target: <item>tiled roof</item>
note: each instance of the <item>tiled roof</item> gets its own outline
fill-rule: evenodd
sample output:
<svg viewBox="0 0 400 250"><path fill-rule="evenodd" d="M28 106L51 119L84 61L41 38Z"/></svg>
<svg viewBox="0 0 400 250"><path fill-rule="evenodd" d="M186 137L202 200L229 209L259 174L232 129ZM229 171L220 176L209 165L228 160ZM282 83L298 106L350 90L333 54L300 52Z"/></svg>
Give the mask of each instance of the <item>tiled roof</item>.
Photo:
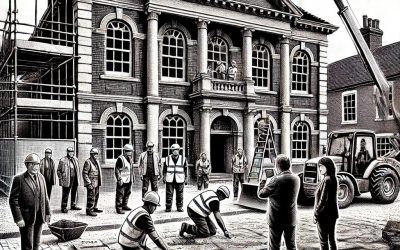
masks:
<svg viewBox="0 0 400 250"><path fill-rule="evenodd" d="M359 55L355 55L335 62L328 65L328 90L335 90L358 85L368 83L373 81L371 76L364 66L364 65ZM377 48L373 53L375 58L386 77L392 76L400 73L400 42L396 42L388 45Z"/></svg>
<svg viewBox="0 0 400 250"><path fill-rule="evenodd" d="M301 19L311 20L312 21L328 24L330 24L330 23L314 15L309 12L298 6L297 6L301 11L303 13L303 17L302 15Z"/></svg>

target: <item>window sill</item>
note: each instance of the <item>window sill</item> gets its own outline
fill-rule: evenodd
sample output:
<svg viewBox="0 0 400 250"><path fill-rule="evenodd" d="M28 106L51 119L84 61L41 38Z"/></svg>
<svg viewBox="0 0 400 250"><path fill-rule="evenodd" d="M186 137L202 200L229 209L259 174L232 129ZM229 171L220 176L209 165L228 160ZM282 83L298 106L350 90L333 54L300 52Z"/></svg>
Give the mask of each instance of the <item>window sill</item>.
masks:
<svg viewBox="0 0 400 250"><path fill-rule="evenodd" d="M277 95L277 92L276 91L272 91L261 87L255 87L254 89L255 93L263 94L276 95Z"/></svg>
<svg viewBox="0 0 400 250"><path fill-rule="evenodd" d="M294 97L300 97L311 98L315 96L313 94L299 93L291 93L290 95Z"/></svg>
<svg viewBox="0 0 400 250"><path fill-rule="evenodd" d="M357 121L342 121L341 123L342 125L346 125L357 124Z"/></svg>
<svg viewBox="0 0 400 250"><path fill-rule="evenodd" d="M190 82L180 81L160 81L159 84L163 85L167 85L182 86L191 86Z"/></svg>
<svg viewBox="0 0 400 250"><path fill-rule="evenodd" d="M100 79L109 80L127 81L134 82L140 82L140 80L141 79L132 77L126 76L110 75L100 75Z"/></svg>
<svg viewBox="0 0 400 250"><path fill-rule="evenodd" d="M388 117L387 119L377 118L375 118L375 121L392 121L395 119L392 117Z"/></svg>

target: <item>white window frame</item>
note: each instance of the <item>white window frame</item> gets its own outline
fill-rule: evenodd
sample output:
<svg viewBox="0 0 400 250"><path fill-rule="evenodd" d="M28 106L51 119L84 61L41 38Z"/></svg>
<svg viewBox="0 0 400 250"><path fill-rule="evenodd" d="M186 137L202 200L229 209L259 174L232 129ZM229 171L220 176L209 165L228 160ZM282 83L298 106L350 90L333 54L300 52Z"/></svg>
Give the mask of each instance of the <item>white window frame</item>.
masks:
<svg viewBox="0 0 400 250"><path fill-rule="evenodd" d="M308 54L308 53L303 50L299 50L295 52L291 61L291 81L290 85L291 93L298 94L308 94L310 90L309 89L311 74L311 60ZM306 81L298 81L296 78L295 84L299 83L303 86L305 83L306 89L300 89L302 90L294 89L293 87L294 79L294 75L301 78L304 76L306 77ZM303 54L307 61L306 65L303 64L301 65L294 61L299 57L298 54ZM307 72L306 73L302 72L294 71L294 67L301 67L302 69L306 68Z"/></svg>
<svg viewBox="0 0 400 250"><path fill-rule="evenodd" d="M186 77L186 40L183 32L177 29L171 28L169 29L168 29L164 32L161 44L161 79L165 81L172 82L181 81L185 81ZM172 32L171 31L174 33L178 33L178 36L182 36L180 38L183 42L183 46L181 47L177 45L173 46L169 44L164 44L164 38L168 32ZM172 59L182 60L182 67L168 65L168 66L163 65L163 61L165 57L167 60ZM171 69L173 69L177 72L178 70L182 70L182 77L175 77L163 76L163 69L167 69L169 74ZM176 55L179 48L183 49L183 53L181 58L177 55L173 56L169 54L164 54L164 47L167 47L168 51L170 51L171 47L175 47L176 51ZM178 41L179 37L175 36L175 40Z"/></svg>
<svg viewBox="0 0 400 250"><path fill-rule="evenodd" d="M184 118L178 115L169 115L164 118L162 128L163 128L161 136L161 154L162 158L167 156L162 154L164 150L168 150L168 155L172 154L171 148L172 144L176 143L177 139L182 140L182 144L183 145L179 144L181 148L180 154L186 156L186 147L187 129L187 125ZM183 126L176 126L174 127L170 126L171 120L175 118L178 118L174 120L177 122L176 123L180 120L183 122ZM177 134L178 129L183 129L183 136L179 138L178 133ZM175 136L171 136L171 129L175 129ZM168 136L164 135L164 129L168 129ZM165 120L168 120L169 124L168 126L165 126L164 123ZM164 145L164 140L168 140L168 141L167 145Z"/></svg>
<svg viewBox="0 0 400 250"><path fill-rule="evenodd" d="M352 90L350 91L346 91L342 93L341 97L342 115L342 124L356 124L358 119L358 107L357 94L357 90ZM353 120L345 120L345 111L344 98L352 95L356 96L355 97L355 105L354 110L355 108L355 119Z"/></svg>
<svg viewBox="0 0 400 250"><path fill-rule="evenodd" d="M226 70L228 69L229 55L229 45L228 43L223 37L219 36L213 36L209 41L207 47L207 55L210 53L214 54L213 55L213 58L209 58L211 57L207 56L207 62L208 67L211 63L212 74L212 78L216 78L214 76L215 70L217 66L217 62L220 61L225 64ZM224 52L214 50L216 42L212 39L217 39L222 41L225 44L226 48L226 59L225 61L219 60L214 59L215 57L215 53L219 54L218 55L218 58L221 58L221 56L223 53ZM210 50L210 45L212 45L213 50Z"/></svg>
<svg viewBox="0 0 400 250"><path fill-rule="evenodd" d="M393 105L393 83L392 81L388 81L389 86L390 88L389 97L390 107L389 107L392 114L388 116L386 120L392 120L394 119L393 112L391 105ZM376 106L376 115L375 120L380 121L384 120L379 115L378 108ZM378 90L378 89L375 85L374 87L374 91L373 96Z"/></svg>
<svg viewBox="0 0 400 250"><path fill-rule="evenodd" d="M383 149L385 151L388 151L383 154L380 154L381 149L379 149L379 144L387 144L385 143L379 143L379 140L382 139L388 139L394 135L395 134L389 133L384 133L380 134L376 134L376 148L377 156L379 157L385 154L391 150L392 148L392 147L389 142L389 148L385 146L385 149Z"/></svg>
<svg viewBox="0 0 400 250"><path fill-rule="evenodd" d="M292 128L291 148L291 152L292 160L296 162L303 162L307 160L309 158L310 154L310 147L311 133L311 129L308 123L303 121L299 121L295 122ZM304 140L294 139L294 134L298 132L297 128L301 125L301 126L305 126L307 129L307 131L305 131L303 129L302 133L304 133L306 132L307 138L308 139ZM300 158L294 157L293 156L294 151L304 151L306 152L306 156L304 158ZM296 143L297 142L306 142L306 147L304 148L294 148L294 143ZM295 129L296 127L296 131Z"/></svg>
<svg viewBox="0 0 400 250"><path fill-rule="evenodd" d="M258 74L253 74L254 86L258 88L266 89L271 90L271 54L267 46L266 46L262 44L257 44L253 46L252 55L252 70L256 72L258 72L260 69L263 75L259 76ZM267 63L268 67L264 67L265 61L267 61ZM253 65L255 60L257 63L257 65ZM254 53L258 53L256 57L255 58ZM262 67L258 65L260 63L262 63ZM261 85L258 85L258 82L261 82ZM261 53L262 57L258 57ZM264 86L265 84L265 80L266 82L266 86Z"/></svg>
<svg viewBox="0 0 400 250"><path fill-rule="evenodd" d="M133 46L132 41L132 31L130 27L127 23L124 22L119 20L114 19L109 22L108 22L106 28L107 26L105 40L104 46L105 44L104 65L104 69L105 75L115 76L130 77L132 74L132 57L133 53L132 50ZM112 25L112 23L118 23L124 25L129 33L129 37L128 39L124 39L122 35L122 39L117 39L114 37L109 37L108 34L109 29L109 25ZM113 71L111 71L107 69L107 65L108 61L112 63L114 69L116 63L121 63L121 67L122 71L121 72L112 70ZM121 45L122 49L115 48L115 40L120 40L122 44ZM121 58L121 60L115 60L115 52L120 52L122 53ZM113 59L111 60L107 59L107 52L109 51L113 51ZM107 42L109 38L113 39L113 47L109 47L107 46ZM127 63L128 62L129 72L123 72L123 65ZM128 52L129 54L129 62L123 59L123 54ZM124 41L129 41L129 49L124 49L123 47Z"/></svg>
<svg viewBox="0 0 400 250"><path fill-rule="evenodd" d="M121 150L121 154L122 152L123 146L127 143L132 144L132 122L128 115L127 115L123 113L113 113L108 116L106 123L106 143L105 154L105 158L107 162L115 162L117 159L119 155L116 155L115 151L117 150ZM116 139L124 140L128 139L128 142L122 142L121 147L115 147L115 140L118 140ZM115 129L118 127L122 128L121 129L121 136L116 136L115 133ZM109 135L108 136L107 131L110 126L113 128L113 135ZM110 150L114 151L113 152L113 157L115 158L110 158L106 157L108 156L107 150L108 152ZM121 119L121 126L117 126L116 127L115 122L117 119ZM107 142L110 138L113 142L113 147L108 147L108 143ZM129 134L130 135L124 135L124 128L128 128ZM108 125L108 121L109 119L113 119L113 125ZM123 121L127 119L129 121L129 125L124 125Z"/></svg>

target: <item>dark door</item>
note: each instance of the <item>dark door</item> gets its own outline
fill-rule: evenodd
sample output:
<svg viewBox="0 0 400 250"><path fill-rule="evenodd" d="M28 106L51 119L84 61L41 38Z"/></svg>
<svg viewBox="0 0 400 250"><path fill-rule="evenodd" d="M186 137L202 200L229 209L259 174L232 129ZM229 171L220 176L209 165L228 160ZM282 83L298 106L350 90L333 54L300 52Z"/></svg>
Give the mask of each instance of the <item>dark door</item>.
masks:
<svg viewBox="0 0 400 250"><path fill-rule="evenodd" d="M212 173L224 173L226 172L225 167L225 147L226 135L217 135L213 134L215 135L211 135L211 155Z"/></svg>

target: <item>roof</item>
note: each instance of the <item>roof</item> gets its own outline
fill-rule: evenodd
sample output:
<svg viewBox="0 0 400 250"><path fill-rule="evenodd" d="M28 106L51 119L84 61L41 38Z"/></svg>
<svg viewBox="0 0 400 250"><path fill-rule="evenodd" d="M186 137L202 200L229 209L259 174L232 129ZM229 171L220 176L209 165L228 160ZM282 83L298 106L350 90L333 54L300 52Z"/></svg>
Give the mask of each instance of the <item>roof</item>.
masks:
<svg viewBox="0 0 400 250"><path fill-rule="evenodd" d="M373 80L371 76L364 66L360 56L358 54L350 57L337 61L328 65L328 91L338 90L364 84L372 84ZM395 43L394 43L377 48L373 51L373 55L383 72L386 78L399 74L400 74L400 41Z"/></svg>
<svg viewBox="0 0 400 250"><path fill-rule="evenodd" d="M305 10L299 6L297 6L301 11L303 14L301 18L301 19L305 19L308 20L322 23L326 24L330 24L330 23L324 20L323 19L316 16Z"/></svg>

